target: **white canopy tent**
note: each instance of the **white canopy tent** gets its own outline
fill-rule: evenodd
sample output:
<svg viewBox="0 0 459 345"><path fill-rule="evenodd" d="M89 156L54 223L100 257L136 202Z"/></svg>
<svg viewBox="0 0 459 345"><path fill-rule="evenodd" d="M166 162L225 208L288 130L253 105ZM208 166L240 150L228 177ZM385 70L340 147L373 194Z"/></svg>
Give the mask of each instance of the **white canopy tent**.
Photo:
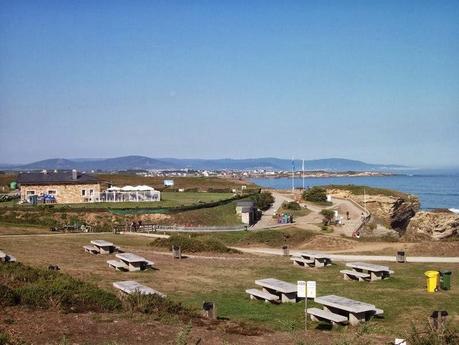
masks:
<svg viewBox="0 0 459 345"><path fill-rule="evenodd" d="M104 191L100 193L99 202L143 202L160 201L160 192L149 186L143 185L133 186L127 185L129 186L119 187L113 186Z"/></svg>

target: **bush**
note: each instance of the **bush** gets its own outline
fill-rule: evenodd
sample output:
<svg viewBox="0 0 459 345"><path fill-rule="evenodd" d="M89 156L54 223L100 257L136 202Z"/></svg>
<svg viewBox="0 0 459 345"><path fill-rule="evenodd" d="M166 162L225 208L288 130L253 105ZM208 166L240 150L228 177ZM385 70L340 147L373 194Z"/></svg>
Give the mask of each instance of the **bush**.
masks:
<svg viewBox="0 0 459 345"><path fill-rule="evenodd" d="M332 210L326 209L322 209L324 210L321 210L320 214L324 216L323 221L324 225L329 225L331 221L334 217L334 211Z"/></svg>
<svg viewBox="0 0 459 345"><path fill-rule="evenodd" d="M0 265L0 280L14 288L15 300L18 304L39 308L57 307L65 311L112 311L117 310L121 307L121 303L117 297L113 294L103 290L91 284L83 282L68 275L59 272L25 266L18 263L13 263L6 265ZM8 290L4 291L8 294Z"/></svg>
<svg viewBox="0 0 459 345"><path fill-rule="evenodd" d="M190 318L196 315L192 310L185 307L179 303L176 303L166 298L161 297L155 294L147 295L139 293L135 293L130 295L127 295L123 302L125 310L132 312L137 312L145 314L153 314L161 318L168 315L174 315L180 317Z"/></svg>
<svg viewBox="0 0 459 345"><path fill-rule="evenodd" d="M19 300L19 298L15 291L6 286L0 284L0 306L12 306L18 304Z"/></svg>
<svg viewBox="0 0 459 345"><path fill-rule="evenodd" d="M252 199L255 203L256 207L264 211L270 208L271 206L274 202L274 198L270 192L263 192L253 196Z"/></svg>
<svg viewBox="0 0 459 345"><path fill-rule="evenodd" d="M407 343L411 345L455 345L459 343L459 339L458 330L453 328L450 324L446 323L437 328L432 327L432 325L427 321L422 328L417 328L413 322L412 325L411 330L406 336Z"/></svg>
<svg viewBox="0 0 459 345"><path fill-rule="evenodd" d="M321 187L315 186L313 187L308 189L303 192L303 199L307 201L316 202L323 202L327 201L326 193L326 189L325 189Z"/></svg>
<svg viewBox="0 0 459 345"><path fill-rule="evenodd" d="M173 235L166 239L158 239L150 243L151 246L158 247L163 247L170 248L173 246L180 246L183 253L184 252L188 252L192 253L199 252L207 252L230 253L237 253L238 251L227 247L224 243L218 240L210 238L195 238L183 235Z"/></svg>
<svg viewBox="0 0 459 345"><path fill-rule="evenodd" d="M300 210L302 209L299 203L293 201L291 202L287 202L282 205L284 209L291 210Z"/></svg>
<svg viewBox="0 0 459 345"><path fill-rule="evenodd" d="M6 345L11 344L10 342L10 338L7 333L0 332L0 345Z"/></svg>

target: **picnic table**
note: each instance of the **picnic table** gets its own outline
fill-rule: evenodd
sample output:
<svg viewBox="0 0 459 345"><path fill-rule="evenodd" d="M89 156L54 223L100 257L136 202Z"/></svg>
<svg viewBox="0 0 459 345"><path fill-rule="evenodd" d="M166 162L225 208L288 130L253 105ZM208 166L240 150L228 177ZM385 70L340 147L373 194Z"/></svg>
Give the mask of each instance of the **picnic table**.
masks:
<svg viewBox="0 0 459 345"><path fill-rule="evenodd" d="M135 281L119 281L113 283L113 286L118 289L127 294L129 294L138 293L147 295L150 294L154 294L158 295L162 297L166 297L166 295L156 290L141 284Z"/></svg>
<svg viewBox="0 0 459 345"><path fill-rule="evenodd" d="M266 278L268 279L255 280L255 284L262 287L263 291L268 293L279 297L282 303L288 303L286 302L297 303L297 285L273 278Z"/></svg>
<svg viewBox="0 0 459 345"><path fill-rule="evenodd" d="M132 253L120 253L116 254L117 259L118 258L127 266L129 271L138 271L143 270L153 265L153 262L150 261L146 259L145 258Z"/></svg>
<svg viewBox="0 0 459 345"><path fill-rule="evenodd" d="M395 273L388 268L390 267L379 265L362 262L351 262L346 264L346 266L352 268L356 272L361 273L364 275L366 274L371 281L384 279L385 278L390 277L390 274ZM345 280L347 276L352 275L352 270L351 272L347 271L340 271L345 274Z"/></svg>
<svg viewBox="0 0 459 345"><path fill-rule="evenodd" d="M376 308L375 305L335 295L326 295L326 296L315 297L315 302L323 305L323 311L327 312L332 317L335 315L339 315L347 317L347 321L352 325L357 325L361 322L364 322L370 319L374 316L383 314L383 310ZM308 309L308 313L315 314L309 312L313 310ZM310 309L316 309L315 307Z"/></svg>
<svg viewBox="0 0 459 345"><path fill-rule="evenodd" d="M293 256L291 259L295 265L307 267L324 267L332 264L331 257L321 252L310 251L308 252L303 252L298 255L300 256Z"/></svg>
<svg viewBox="0 0 459 345"><path fill-rule="evenodd" d="M114 252L115 250L115 246L113 243L103 240L92 240L90 243L95 246L100 254L109 254Z"/></svg>

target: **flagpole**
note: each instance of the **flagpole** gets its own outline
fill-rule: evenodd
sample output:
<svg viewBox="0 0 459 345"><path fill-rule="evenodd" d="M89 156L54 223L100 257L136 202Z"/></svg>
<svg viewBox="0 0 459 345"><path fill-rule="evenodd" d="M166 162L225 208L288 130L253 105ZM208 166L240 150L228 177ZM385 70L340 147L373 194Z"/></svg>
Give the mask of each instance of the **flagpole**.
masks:
<svg viewBox="0 0 459 345"><path fill-rule="evenodd" d="M304 158L302 161L302 182L303 192L305 188L304 177Z"/></svg>
<svg viewBox="0 0 459 345"><path fill-rule="evenodd" d="M294 157L292 157L292 194L294 194Z"/></svg>

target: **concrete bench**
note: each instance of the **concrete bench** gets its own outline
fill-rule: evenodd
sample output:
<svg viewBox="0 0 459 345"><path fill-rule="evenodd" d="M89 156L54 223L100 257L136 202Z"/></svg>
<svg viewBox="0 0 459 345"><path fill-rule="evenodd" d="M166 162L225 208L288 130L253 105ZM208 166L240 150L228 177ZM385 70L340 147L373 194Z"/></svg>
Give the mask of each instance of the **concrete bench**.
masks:
<svg viewBox="0 0 459 345"><path fill-rule="evenodd" d="M145 266L148 268L152 268L154 266L154 262L149 260L145 260L145 264L146 262Z"/></svg>
<svg viewBox="0 0 459 345"><path fill-rule="evenodd" d="M350 270L341 270L340 273L343 273L345 281L346 280L350 280L354 279L359 281L363 281L367 279L370 279L370 274L356 271Z"/></svg>
<svg viewBox="0 0 459 345"><path fill-rule="evenodd" d="M85 251L86 252L92 254L97 254L99 253L99 249L96 247L92 245L87 245L83 246L83 247Z"/></svg>
<svg viewBox="0 0 459 345"><path fill-rule="evenodd" d="M120 282L115 282L114 281L113 286L121 291L126 294L130 294L137 293L144 295L156 294L157 295L161 297L166 297L166 295L156 290L144 285L137 283L139 282L133 281L118 281Z"/></svg>
<svg viewBox="0 0 459 345"><path fill-rule="evenodd" d="M109 266L110 267L120 271L125 271L129 270L129 266L124 263L124 262L116 260L108 260L107 263Z"/></svg>
<svg viewBox="0 0 459 345"><path fill-rule="evenodd" d="M123 251L119 246L115 246L115 251L118 253L124 253L124 249Z"/></svg>
<svg viewBox="0 0 459 345"><path fill-rule="evenodd" d="M291 257L290 260L294 262L293 263L294 265L303 266L306 268L306 267L310 267L310 265L314 265L314 262L316 262L312 259L307 259L300 257Z"/></svg>
<svg viewBox="0 0 459 345"><path fill-rule="evenodd" d="M273 295L268 292L257 289L248 289L247 288L246 293L250 295L250 299L261 299L265 301L266 303L275 302L279 302L279 296Z"/></svg>
<svg viewBox="0 0 459 345"><path fill-rule="evenodd" d="M311 315L311 320L316 321L326 321L332 323L332 325L343 324L348 323L348 318L339 314L333 313L329 311L316 308L308 308L307 310L307 314Z"/></svg>

